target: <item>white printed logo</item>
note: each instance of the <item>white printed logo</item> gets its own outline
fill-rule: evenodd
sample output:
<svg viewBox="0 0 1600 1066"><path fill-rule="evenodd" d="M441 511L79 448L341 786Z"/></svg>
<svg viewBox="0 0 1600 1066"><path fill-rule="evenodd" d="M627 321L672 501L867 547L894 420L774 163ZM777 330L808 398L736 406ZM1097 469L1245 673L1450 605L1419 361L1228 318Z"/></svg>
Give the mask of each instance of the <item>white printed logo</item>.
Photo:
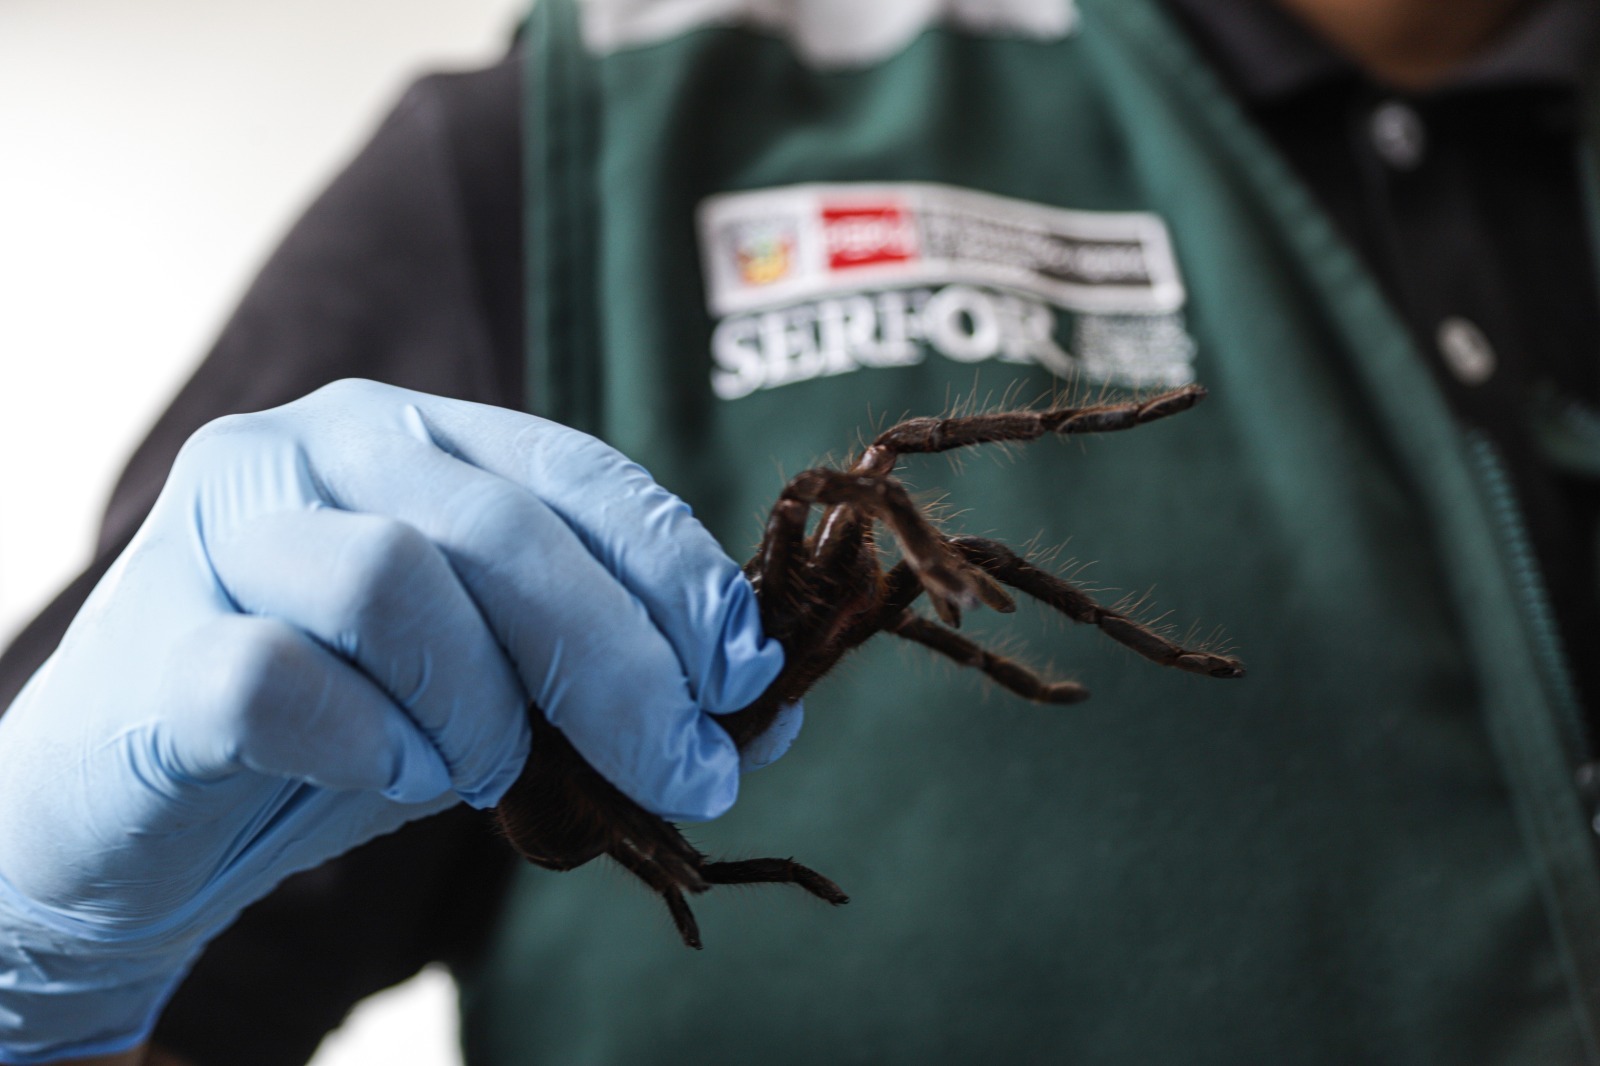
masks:
<svg viewBox="0 0 1600 1066"><path fill-rule="evenodd" d="M720 321L713 336L713 389L724 399L858 368L908 365L921 361L925 347L960 363L999 359L1130 386L1167 387L1191 382L1194 348L1182 326L1183 290L1164 222L1149 213L1071 211L929 183L795 186L715 196L702 203L699 220L709 308ZM1076 313L1072 355L1056 339L1056 308Z"/></svg>

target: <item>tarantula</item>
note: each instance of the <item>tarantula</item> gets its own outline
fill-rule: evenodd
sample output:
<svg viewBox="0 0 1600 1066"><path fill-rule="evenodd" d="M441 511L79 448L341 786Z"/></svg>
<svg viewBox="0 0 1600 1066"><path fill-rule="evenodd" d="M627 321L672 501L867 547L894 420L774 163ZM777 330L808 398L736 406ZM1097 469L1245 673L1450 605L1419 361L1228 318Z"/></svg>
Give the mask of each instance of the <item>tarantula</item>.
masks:
<svg viewBox="0 0 1600 1066"><path fill-rule="evenodd" d="M893 474L900 455L949 451L983 443L1031 441L1042 436L1107 432L1134 427L1187 410L1206 396L1203 388L1192 386L1129 402L905 421L881 433L847 469L811 468L789 481L772 510L758 552L744 568L757 592L763 627L786 648L786 664L780 675L754 704L717 720L741 750L768 729L783 706L799 699L848 652L879 632L890 632L986 673L994 682L1030 700L1066 705L1087 698L1087 689L1073 681L1049 680L955 632L963 610L981 604L1006 613L1015 609L1005 585L1100 631L1155 663L1215 678L1242 678L1244 667L1234 658L1182 646L1125 613L1100 605L1071 583L1028 562L1004 545L981 537L945 535L928 519ZM836 905L848 898L830 879L788 858L713 862L691 845L673 825L639 807L593 770L537 707L529 707L535 742L525 770L496 810L501 826L516 850L536 865L555 870L571 870L605 853L663 897L685 945L701 948L698 926L684 898L718 884L788 883ZM885 570L873 538L879 522L897 539L902 559ZM910 610L924 593L943 624ZM808 533L812 508L824 508L814 530Z"/></svg>

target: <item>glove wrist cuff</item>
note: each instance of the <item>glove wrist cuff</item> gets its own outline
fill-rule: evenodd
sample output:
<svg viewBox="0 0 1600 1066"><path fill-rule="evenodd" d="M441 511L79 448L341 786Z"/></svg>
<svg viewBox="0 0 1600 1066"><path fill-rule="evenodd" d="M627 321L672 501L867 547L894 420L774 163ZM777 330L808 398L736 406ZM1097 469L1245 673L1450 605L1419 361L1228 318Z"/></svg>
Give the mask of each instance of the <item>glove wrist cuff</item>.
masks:
<svg viewBox="0 0 1600 1066"><path fill-rule="evenodd" d="M0 877L0 1065L22 1066L117 1053L134 1047L147 1039L164 1005L187 970L196 949L169 943L154 951L149 943L108 943L75 935L70 929L40 920L39 909Z"/></svg>

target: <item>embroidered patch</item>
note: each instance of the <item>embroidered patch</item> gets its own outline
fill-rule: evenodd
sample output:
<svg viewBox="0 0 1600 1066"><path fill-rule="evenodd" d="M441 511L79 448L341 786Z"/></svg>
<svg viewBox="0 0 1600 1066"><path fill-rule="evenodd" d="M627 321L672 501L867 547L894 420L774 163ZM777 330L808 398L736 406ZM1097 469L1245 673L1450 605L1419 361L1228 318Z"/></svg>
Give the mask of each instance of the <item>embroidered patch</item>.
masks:
<svg viewBox="0 0 1600 1066"><path fill-rule="evenodd" d="M702 203L698 216L709 310L719 321L713 339L715 393L727 399L823 375L920 362L926 347L961 363L993 359L1041 365L1053 372L1133 387L1170 387L1191 382L1194 347L1183 326L1181 311L1185 297L1165 223L1150 213L1075 211L934 184L812 184L714 196ZM1073 354L1062 349L1057 340L1057 310L1073 314Z"/></svg>

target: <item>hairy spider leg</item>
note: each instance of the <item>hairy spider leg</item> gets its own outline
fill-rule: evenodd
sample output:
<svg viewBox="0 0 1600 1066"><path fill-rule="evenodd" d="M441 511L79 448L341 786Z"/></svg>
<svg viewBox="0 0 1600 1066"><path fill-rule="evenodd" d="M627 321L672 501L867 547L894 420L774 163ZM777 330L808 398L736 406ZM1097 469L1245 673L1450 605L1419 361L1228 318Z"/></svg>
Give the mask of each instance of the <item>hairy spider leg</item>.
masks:
<svg viewBox="0 0 1600 1066"><path fill-rule="evenodd" d="M1190 385L1141 400L1081 407L1064 407L1035 411L1017 411L942 418L926 417L903 421L880 434L851 468L851 473L889 475L901 455L936 453L987 443L1032 441L1047 434L1064 435L1111 432L1129 429L1186 411L1208 395L1202 386Z"/></svg>
<svg viewBox="0 0 1600 1066"><path fill-rule="evenodd" d="M812 506L807 500L782 496L771 511L759 550L744 569L758 592L764 631L785 643L792 666L800 660L816 663L814 670L789 672L776 683L786 701L800 698L838 659L816 653L837 641L839 634L854 625L863 611L876 611L882 572L875 541L873 519L846 505L830 507L824 520L836 518L833 537L823 539L821 532L807 540L806 528Z"/></svg>
<svg viewBox="0 0 1600 1066"><path fill-rule="evenodd" d="M811 508L809 503L781 495L769 514L757 553L746 565L745 572L759 596L763 626L769 635L784 640L793 626L796 615L803 607L802 570L810 560L805 543L806 524Z"/></svg>
<svg viewBox="0 0 1600 1066"><path fill-rule="evenodd" d="M849 897L837 884L822 874L791 859L764 858L760 859L704 863L701 868L705 883L696 893L712 885L761 884L792 884L835 906L849 903ZM648 856L622 845L608 852L615 861L635 875L663 899L679 935L687 946L696 949L703 947L697 920L688 904L682 888Z"/></svg>
<svg viewBox="0 0 1600 1066"><path fill-rule="evenodd" d="M794 506L799 502L829 504L811 544L811 563L830 573L823 560L837 542L859 534L865 524L861 513L891 521L886 509L864 507L861 499L838 499L797 490L809 476L823 475L836 479L875 476L899 487L890 477L901 454L942 452L986 443L1032 441L1048 433L1059 435L1113 432L1132 428L1186 411L1208 395L1202 386L1190 385L1136 401L1025 412L1005 412L944 418L919 418L901 422L880 434L846 473L822 468L804 472L792 481L771 513L758 557L751 562L764 587L789 594L798 574L794 561L804 553L804 527L810 508ZM938 588L929 585L937 612L950 624L958 624L960 595L941 600ZM932 527L910 506L923 526ZM902 531L892 526L906 545Z"/></svg>
<svg viewBox="0 0 1600 1066"><path fill-rule="evenodd" d="M893 477L855 474L817 467L795 476L785 487L769 516L761 545L746 570L759 594L764 628L783 643L788 653L785 671L753 705L717 719L741 749L768 728L782 706L802 697L849 650L894 617L881 612L883 577L873 534L873 522L882 520L898 538L906 558L898 569L902 583L914 573L915 592L926 588L936 608L949 623L959 625L961 602L981 601L1005 613L1014 610L1014 602L985 571L965 561L923 515L903 486ZM828 507L815 535L806 540L806 525L813 506ZM863 632L859 626L863 615L882 619ZM861 633L857 640L846 640L849 633Z"/></svg>
<svg viewBox="0 0 1600 1066"><path fill-rule="evenodd" d="M625 845L649 858L687 891L703 891L705 884L698 871L704 857L668 823L638 806L588 764L559 729L548 721L536 705L529 704L529 721L534 740L527 764L497 808L498 821L515 849L532 863L554 870L574 869L603 854Z"/></svg>
<svg viewBox="0 0 1600 1066"><path fill-rule="evenodd" d="M1090 691L1082 685L1071 681L1046 681L1016 661L990 651L963 635L907 610L886 627L887 631L925 646L963 665L978 669L1004 688L1024 698L1035 702L1057 704L1073 704L1087 699Z"/></svg>
<svg viewBox="0 0 1600 1066"><path fill-rule="evenodd" d="M816 505L845 505L865 518L879 519L890 528L940 616L953 625L958 623L958 608L982 602L1003 613L1015 609L1011 598L983 570L966 565L963 559L949 549L945 538L922 513L900 482L889 476L816 468L797 475L785 488L781 497Z"/></svg>
<svg viewBox="0 0 1600 1066"><path fill-rule="evenodd" d="M1112 638L1157 663L1200 674L1225 679L1245 676L1239 660L1183 647L1121 613L1105 608L1071 583L1033 565L1004 544L986 538L963 536L949 538L950 545L975 565L981 566L999 581L1058 610L1078 622L1095 625ZM1046 681L1022 665L909 610L922 590L909 568L903 562L893 567L883 582L884 592L879 610L862 619L841 643L846 651L884 630L921 644L966 666L981 670L999 684L1022 697L1039 702L1071 704L1088 698L1088 689L1072 681Z"/></svg>
<svg viewBox="0 0 1600 1066"><path fill-rule="evenodd" d="M1034 441L1047 433L1061 435L1110 432L1128 429L1188 410L1206 396L1203 386L1191 385L1141 400L1081 407L1061 407L1029 412L1007 412L939 418L927 417L905 420L880 433L849 469L848 473L886 477L893 473L902 455L936 453L989 443ZM839 532L859 520L848 507L834 506L822 517L814 543L814 550L822 551Z"/></svg>
<svg viewBox="0 0 1600 1066"><path fill-rule="evenodd" d="M631 872L662 897L680 936L687 946L697 950L703 947L697 922L680 888L652 859L634 851L624 845L610 849L608 853L617 863Z"/></svg>
<svg viewBox="0 0 1600 1066"><path fill-rule="evenodd" d="M814 870L796 862L792 859L762 858L747 860L713 862L705 864L702 871L708 883L722 885L768 883L781 884L793 884L833 905L841 905L849 902L849 897L835 882Z"/></svg>
<svg viewBox="0 0 1600 1066"><path fill-rule="evenodd" d="M814 551L815 537L808 541L805 532L812 505L805 500L781 497L770 513L760 548L744 569L758 593L763 629L782 643L787 653L784 671L753 704L716 719L741 750L768 729L783 706L799 699L835 665L846 649L838 646L839 635L852 627L863 612L876 613L881 569L872 535L872 523L845 506L833 509L850 515L849 528L819 556Z"/></svg>
<svg viewBox="0 0 1600 1066"><path fill-rule="evenodd" d="M961 606L981 601L1003 612L1015 609L1005 583L1091 625L1155 662L1217 677L1243 676L1238 660L1183 648L1118 611L1102 607L1069 583L1030 565L1004 545L977 537L947 538L931 524L891 474L900 453L943 451L987 442L1030 441L1044 435L1116 431L1179 413L1203 398L1204 390L1193 386L1132 403L903 422L880 435L849 471L810 469L791 481L773 508L759 552L745 570L759 590L763 623L790 651L785 671L750 708L718 718L740 749L767 728L783 703L799 697L849 650L885 629L978 668L1014 693L1048 702L1074 702L1087 693L1073 682L1045 682L1019 665L908 609L925 590L945 621L958 625ZM714 884L791 883L833 904L848 902L834 882L789 858L710 863L673 825L639 807L592 769L536 708L529 708L538 741L523 774L497 810L506 832L529 861L554 869L571 869L604 852L662 896L683 941L700 949L699 928L685 898ZM872 538L878 520L890 527L905 557L885 575ZM813 537L805 537L812 507L826 508Z"/></svg>
<svg viewBox="0 0 1600 1066"><path fill-rule="evenodd" d="M617 791L614 802L607 808L619 832L615 839L643 859L651 863L675 885L684 891L698 894L706 889L707 883L701 874L705 856L691 845L672 823L646 810ZM616 850L609 852L615 858Z"/></svg>
<svg viewBox="0 0 1600 1066"><path fill-rule="evenodd" d="M902 560L894 565L881 579L879 605L873 612L860 618L850 630L841 637L840 643L843 650L853 649L877 633L885 630L918 599L924 590L914 571L906 561Z"/></svg>
<svg viewBox="0 0 1600 1066"><path fill-rule="evenodd" d="M1182 646L1123 613L1103 606L1071 583L1029 563L1005 545L987 538L961 536L950 538L951 545L970 561L986 570L998 580L1060 611L1075 621L1095 626L1113 639L1155 663L1215 678L1229 679L1244 677L1243 664L1237 659Z"/></svg>
<svg viewBox="0 0 1600 1066"><path fill-rule="evenodd" d="M685 945L703 947L697 923L685 895L702 893L713 884L756 883L793 883L833 904L848 902L844 893L825 876L789 859L759 859L728 863L711 863L671 823L643 809L594 771L559 730L545 719L536 706L529 709L535 735L535 754L507 797L497 809L502 827L515 848L532 863L556 870L574 869L600 854L607 855L662 898ZM592 847L571 838L591 831L601 842Z"/></svg>
<svg viewBox="0 0 1600 1066"><path fill-rule="evenodd" d="M1077 703L1089 697L1088 689L1076 682L1046 680L1016 661L985 648L964 636L912 612L910 608L922 590L908 566L901 562L890 570L883 583L884 592L880 609L859 624L847 637L845 646L853 648L880 631L886 631L921 644L963 665L980 670L997 683L1016 694L1032 701L1059 704Z"/></svg>

